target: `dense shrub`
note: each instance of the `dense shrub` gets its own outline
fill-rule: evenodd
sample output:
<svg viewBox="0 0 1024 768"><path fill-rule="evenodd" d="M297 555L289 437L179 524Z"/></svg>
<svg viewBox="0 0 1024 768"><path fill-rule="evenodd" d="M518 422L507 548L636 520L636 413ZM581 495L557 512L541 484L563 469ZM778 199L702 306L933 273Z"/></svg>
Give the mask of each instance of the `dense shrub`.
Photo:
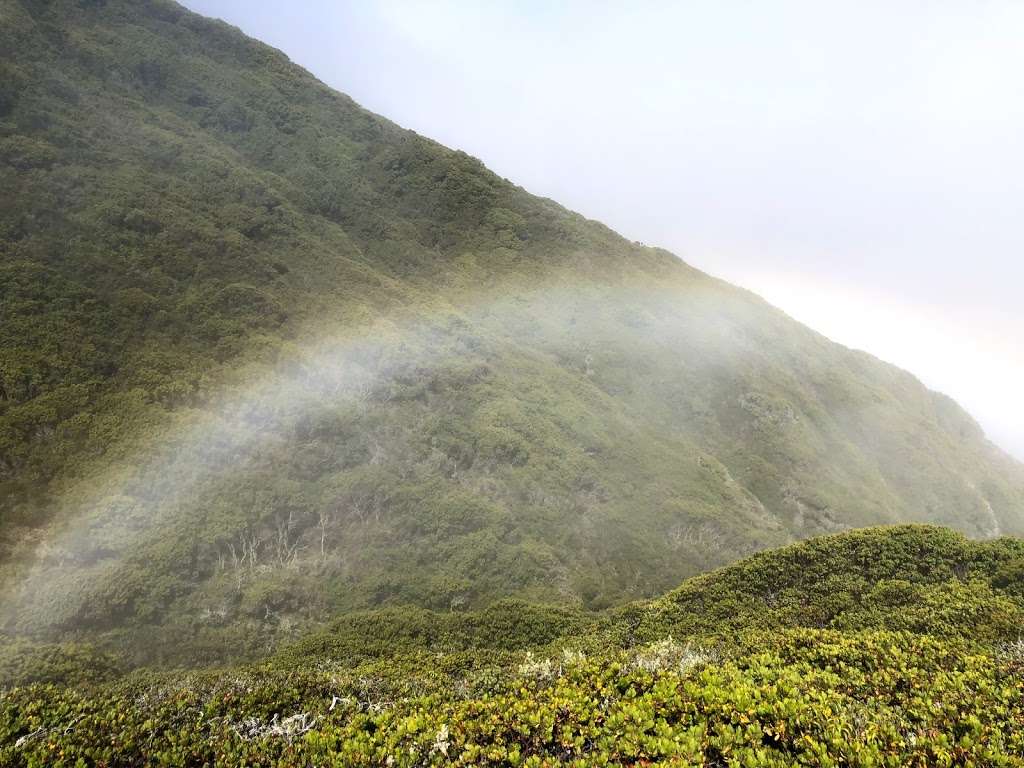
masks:
<svg viewBox="0 0 1024 768"><path fill-rule="evenodd" d="M665 647L587 656L569 651L544 660L532 655L480 670L457 664L453 670L436 656L396 657L385 664L341 669L278 671L274 669L126 683L89 695L45 686L15 688L0 698L0 753L6 765L211 765L468 765L634 765L638 764L780 766L1024 765L1024 699L1018 679L988 653L970 653L936 640L904 633L803 631L761 636L760 650L719 660L701 655L688 664L650 664L651 655L666 657Z"/></svg>
<svg viewBox="0 0 1024 768"><path fill-rule="evenodd" d="M113 668L73 648L51 649L23 645L20 663L10 647L3 661L14 685L0 695L0 757L5 765L245 765L250 766L605 765L1024 766L1024 660L1019 641L1020 603L981 578L1017 547L1012 543L972 544L935 528L896 528L843 534L756 556L735 566L692 580L664 598L605 615L506 600L483 611L432 612L414 607L352 614L280 651L260 666L212 671L136 672L105 684L98 679ZM786 583L792 605L770 608L741 599L728 606L734 612L724 624L712 613L659 626L689 633L656 635L650 617L664 616L664 603L709 606L738 575L773 574L774 583L746 585L748 592ZM858 585L840 611L809 579L827 562L835 584ZM873 551L874 559L837 561L834 554ZM961 582L941 565L948 558L968 580ZM918 557L931 550L932 573L918 567ZM826 614L834 628L815 627ZM36 682L51 673L60 684Z"/></svg>

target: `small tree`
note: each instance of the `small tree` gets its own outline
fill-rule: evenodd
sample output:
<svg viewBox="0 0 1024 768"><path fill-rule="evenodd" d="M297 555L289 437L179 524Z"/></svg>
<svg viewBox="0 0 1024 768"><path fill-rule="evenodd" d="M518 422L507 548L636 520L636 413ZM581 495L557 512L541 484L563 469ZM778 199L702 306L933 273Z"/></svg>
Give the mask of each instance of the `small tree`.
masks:
<svg viewBox="0 0 1024 768"><path fill-rule="evenodd" d="M325 506L320 509L318 516L318 524L320 531L320 539L321 561L326 560L326 545L327 529L333 520L333 512Z"/></svg>
<svg viewBox="0 0 1024 768"><path fill-rule="evenodd" d="M298 538L292 539L292 530L295 524L293 511L289 510L287 517L279 516L276 522L276 552L279 565L283 567L294 562L299 548Z"/></svg>

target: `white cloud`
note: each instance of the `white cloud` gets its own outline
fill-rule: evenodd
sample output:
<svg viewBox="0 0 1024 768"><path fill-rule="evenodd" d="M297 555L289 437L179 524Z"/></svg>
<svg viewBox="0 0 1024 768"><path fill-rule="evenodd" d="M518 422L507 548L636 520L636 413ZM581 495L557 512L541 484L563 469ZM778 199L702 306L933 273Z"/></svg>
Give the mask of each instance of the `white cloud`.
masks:
<svg viewBox="0 0 1024 768"><path fill-rule="evenodd" d="M975 307L957 312L943 307L910 304L902 299L826 282L815 282L799 275L766 274L746 276L745 282L758 285L760 294L795 318L844 345L871 351L875 356L900 365L916 374L927 385L951 395L987 427L991 438L1018 456L1024 456L1024 413L1021 390L1021 373L1024 369L1024 345L1006 333L1007 317L986 307Z"/></svg>

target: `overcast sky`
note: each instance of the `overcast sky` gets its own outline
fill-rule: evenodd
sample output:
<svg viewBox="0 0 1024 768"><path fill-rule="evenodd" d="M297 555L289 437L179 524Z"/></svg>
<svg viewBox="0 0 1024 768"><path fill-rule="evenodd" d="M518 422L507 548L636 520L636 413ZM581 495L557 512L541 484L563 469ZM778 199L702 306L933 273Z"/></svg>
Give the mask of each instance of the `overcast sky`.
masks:
<svg viewBox="0 0 1024 768"><path fill-rule="evenodd" d="M704 2L508 2L384 0L380 3L321 0L185 0L189 8L227 21L279 48L322 80L402 125L480 158L494 170L532 191L552 198L635 239L667 247L697 267L749 288L824 334L909 369L932 387L954 396L978 418L994 441L1024 459L1024 77L1024 2L988 0L873 2L708 1Z"/></svg>

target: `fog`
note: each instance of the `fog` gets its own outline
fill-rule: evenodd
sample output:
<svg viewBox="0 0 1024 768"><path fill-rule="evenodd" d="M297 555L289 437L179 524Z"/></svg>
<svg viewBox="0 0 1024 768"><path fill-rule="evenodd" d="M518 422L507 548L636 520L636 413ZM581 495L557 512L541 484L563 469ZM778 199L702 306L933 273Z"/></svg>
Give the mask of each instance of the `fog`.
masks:
<svg viewBox="0 0 1024 768"><path fill-rule="evenodd" d="M515 393L527 410L497 410L498 435L514 435L509 446L537 452L533 466L575 466L572 449L610 466L644 442L656 455L666 450L673 477L693 507L668 522L686 555L710 569L759 548L860 524L907 522L927 510L927 519L989 537L1019 526L1019 515L970 463L938 473L935 463L949 459L943 440L903 444L899 432L927 398L879 365L863 367L861 356L841 353L746 294L701 277L681 285L587 283L574 277L530 292L496 285L492 293L438 295L434 311L409 319L401 312L339 331L318 319L271 359L237 370L206 404L175 410L172 420L123 449L105 472L76 478L55 497L56 523L0 594L0 628L38 634L114 627L132 611L188 617L199 625L239 615L242 590L276 574L285 580L306 573L354 584L373 556L372 542L416 536L402 529L391 496L420 477L447 489L468 489L498 507L531 492L530 513L614 532L614 492L588 508L587 485L562 487L559 474L544 471L515 481L517 461L504 453L488 459L489 422L458 411L460 401ZM760 436L745 447L763 459L756 466L807 464L805 477L796 470L772 506L736 480L712 452L728 457L730 441L748 439L723 428L737 417L757 422ZM836 505L807 506L791 489L804 482L813 497L824 472L847 489ZM868 482L856 471L866 455L902 454L905 466L878 468L880 482ZM732 469L762 491L777 481L734 458ZM730 500L728 519L709 524L701 511L709 498ZM865 384L908 396L908 403L857 396ZM462 462L445 437L469 435L472 457ZM141 650L155 640L141 635L131 641ZM832 375L855 376L837 388ZM688 574L677 572L665 577L674 584ZM792 372L778 362L799 360ZM882 427L898 424L891 437Z"/></svg>
<svg viewBox="0 0 1024 768"><path fill-rule="evenodd" d="M401 408L391 398L412 380L417 388L447 367L515 351L524 338L531 354L554 355L591 373L592 353L610 338L595 329L618 326L620 315L661 307L662 320L650 326L645 341L664 348L666 361L676 359L682 338L711 345L732 369L750 352L730 337L734 323L711 308L714 285L694 284L682 303L656 291L639 294L627 287L599 291L548 287L533 294L478 295L409 323L397 314L377 318L370 327L338 330L317 322L299 332L294 345L271 364L255 363L239 371L202 407L178 409L174 421L135 445L105 472L73 481L54 501L60 517L50 536L40 541L19 576L0 592L0 629L25 632L64 631L110 623L111 584L130 584L132 571L143 566L152 581L169 564L148 561L150 551L161 551L162 542L185 541L203 531L203 545L196 538L194 561L205 577L237 579L238 589L257 572L273 568L323 568L322 555L330 549L335 565L349 559L338 554L340 535L361 503L338 503L325 460L302 483L315 489L315 510L292 516L301 503L281 499L295 493L284 456L302 454L301 444L317 444L317 435L335 428L340 420L369 411ZM394 456L405 437L364 433L360 439L373 444L372 466ZM675 311L682 305L702 324L700 334L686 328ZM431 472L457 484L456 473L442 461ZM574 329L567 317L589 318ZM218 515L231 522L226 527L209 521ZM752 526L765 525L761 506Z"/></svg>
<svg viewBox="0 0 1024 768"><path fill-rule="evenodd" d="M884 2L607 3L329 2L318 0L283 5L262 0L187 0L186 5L201 13L217 16L280 48L300 64L374 111L475 156L519 184L609 224L631 238L668 247L700 268L750 288L831 338L901 365L966 405L999 444L1024 458L1024 413L1016 394L1024 388L1024 313L1017 295L1023 279L1021 210L1024 193L1024 47L1024 6L1017 3Z"/></svg>

